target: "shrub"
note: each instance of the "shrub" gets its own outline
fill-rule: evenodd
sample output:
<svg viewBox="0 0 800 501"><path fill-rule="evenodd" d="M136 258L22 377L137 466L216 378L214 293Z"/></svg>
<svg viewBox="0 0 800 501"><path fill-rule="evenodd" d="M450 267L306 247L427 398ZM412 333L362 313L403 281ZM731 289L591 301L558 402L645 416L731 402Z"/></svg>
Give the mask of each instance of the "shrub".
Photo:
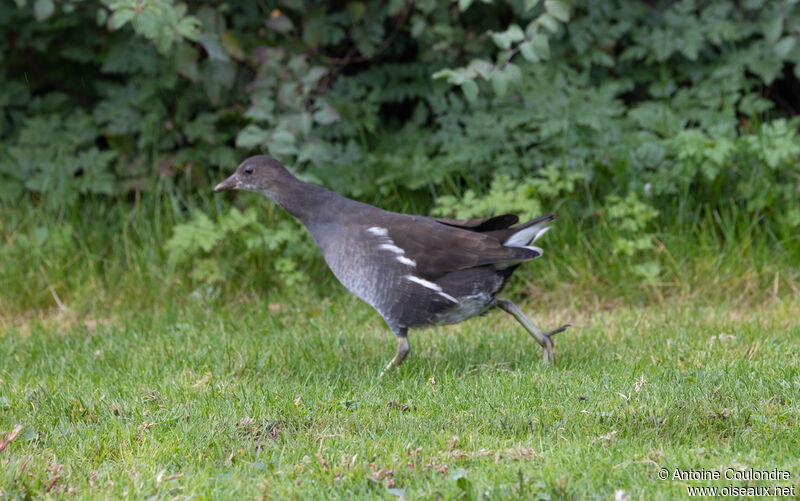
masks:
<svg viewBox="0 0 800 501"><path fill-rule="evenodd" d="M259 249L281 264L286 279L308 254L299 243L280 240L286 219L269 220L275 240L250 247L248 233L264 230L251 212L225 212L216 220L195 211L209 187L249 153L264 150L297 169L303 177L384 207L464 215L498 211L537 212L558 207L589 223L603 216L618 224L630 216L637 225L621 235L614 248L631 258L643 254L649 233L666 224L697 222L697 214L736 204L747 218L764 218L780 239L796 232L800 217L797 206L798 150L796 110L800 108L800 40L794 26L800 25L800 8L790 0L647 2L628 0L601 2L555 0L491 2L418 0L327 4L305 1L220 4L109 0L94 5L83 1L19 0L0 5L0 134L2 138L0 200L7 204L25 197L62 212L94 197L123 198L169 182L174 202L192 216L166 246L175 266L190 257L202 260L194 276L211 282L234 271L217 262L220 238L232 239L249 253ZM653 278L655 267L640 274Z"/></svg>

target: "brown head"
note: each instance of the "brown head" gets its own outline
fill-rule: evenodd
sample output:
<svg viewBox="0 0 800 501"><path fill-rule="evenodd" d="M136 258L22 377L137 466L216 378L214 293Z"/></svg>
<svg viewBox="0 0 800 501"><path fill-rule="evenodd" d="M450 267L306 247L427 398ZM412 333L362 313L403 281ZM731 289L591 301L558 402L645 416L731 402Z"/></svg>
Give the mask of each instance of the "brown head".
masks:
<svg viewBox="0 0 800 501"><path fill-rule="evenodd" d="M269 156L263 155L258 155L247 158L239 165L233 175L218 184L214 189L214 193L232 189L241 189L259 192L270 197L293 177L279 161Z"/></svg>
<svg viewBox="0 0 800 501"><path fill-rule="evenodd" d="M213 191L216 193L227 190L236 189L255 191L269 198L306 224L327 216L327 214L318 210L319 205L324 198L338 196L318 186L303 182L295 177L276 159L265 155L258 155L249 158L242 162L231 176L217 185Z"/></svg>

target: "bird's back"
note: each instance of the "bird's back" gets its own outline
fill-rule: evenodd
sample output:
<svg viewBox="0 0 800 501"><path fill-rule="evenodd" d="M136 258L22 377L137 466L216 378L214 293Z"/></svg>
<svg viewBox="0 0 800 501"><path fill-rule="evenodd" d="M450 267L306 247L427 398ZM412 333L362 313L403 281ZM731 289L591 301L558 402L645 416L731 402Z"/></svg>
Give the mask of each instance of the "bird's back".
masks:
<svg viewBox="0 0 800 501"><path fill-rule="evenodd" d="M471 220L450 220L390 212L338 196L334 204L334 217L308 224L308 228L321 250L329 267L340 282L354 294L375 308L391 326L410 327L455 323L484 312L494 306L495 297L519 262L538 257L539 253L526 247L506 247L502 242L516 231L509 226L517 221L517 217L508 215ZM530 226L530 222L519 226L523 228Z"/></svg>

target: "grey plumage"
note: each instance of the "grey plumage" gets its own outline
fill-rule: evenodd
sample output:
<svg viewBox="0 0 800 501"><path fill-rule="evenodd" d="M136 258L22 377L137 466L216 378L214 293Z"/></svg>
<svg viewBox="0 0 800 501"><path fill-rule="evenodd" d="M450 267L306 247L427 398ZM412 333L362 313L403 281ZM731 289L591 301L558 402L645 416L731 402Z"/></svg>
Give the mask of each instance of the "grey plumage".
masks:
<svg viewBox="0 0 800 501"><path fill-rule="evenodd" d="M332 272L346 288L378 311L399 338L398 353L387 368L401 363L408 351L407 329L460 322L498 306L497 295L518 264L542 256L542 249L529 245L547 230L547 224L556 216L549 214L516 226L518 217L511 215L465 220L458 220L394 213L346 198L320 187L303 182L293 176L274 158L257 155L244 161L233 175L218 185L215 191L238 188L259 192L273 200L302 222L315 240ZM536 334L526 326L545 350L545 358L552 360L552 344L547 333Z"/></svg>

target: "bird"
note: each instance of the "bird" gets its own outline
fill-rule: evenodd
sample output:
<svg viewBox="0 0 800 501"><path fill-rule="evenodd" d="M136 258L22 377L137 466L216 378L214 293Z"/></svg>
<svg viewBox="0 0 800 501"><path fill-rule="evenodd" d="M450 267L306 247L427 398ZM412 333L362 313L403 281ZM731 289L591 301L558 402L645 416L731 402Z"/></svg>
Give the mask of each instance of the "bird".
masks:
<svg viewBox="0 0 800 501"><path fill-rule="evenodd" d="M554 365L554 346L552 336L567 329L570 323L546 332L534 324L513 301L498 295L514 271L521 263L538 258L543 254L542 248L531 245L546 233L555 214L546 214L518 225L519 218L512 214L470 219L450 219L392 212L341 196L320 186L302 181L289 172L279 160L266 155L255 155L244 160L232 175L215 186L214 193L235 189L252 191L264 195L297 219L307 228L321 252L328 267L343 286L378 312L395 335L398 343L396 353L381 374L391 371L402 363L410 352L408 330L440 325L454 324L499 308L512 315L543 349L543 362Z"/></svg>

